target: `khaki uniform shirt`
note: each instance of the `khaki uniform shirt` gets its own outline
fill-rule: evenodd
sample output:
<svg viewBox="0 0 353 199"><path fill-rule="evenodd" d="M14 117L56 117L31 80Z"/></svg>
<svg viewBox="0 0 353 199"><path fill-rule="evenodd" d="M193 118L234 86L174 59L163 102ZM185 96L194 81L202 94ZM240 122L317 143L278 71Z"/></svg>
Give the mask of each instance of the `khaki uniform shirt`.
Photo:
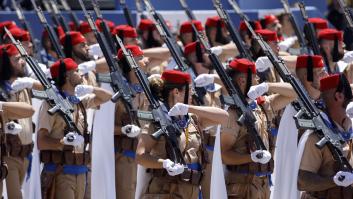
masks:
<svg viewBox="0 0 353 199"><path fill-rule="evenodd" d="M50 108L49 104L47 102L43 102L42 106L41 106L39 114L39 118L38 129L44 129L48 130L50 137L57 139L62 139L65 135L65 129L67 125L59 113L57 113L53 115L51 115L47 112ZM81 133L83 133L84 127L84 117L81 110L79 109L79 105L73 105L74 109L74 111L72 115L72 118L74 122L77 126ZM94 94L90 94L85 97L81 101L85 109L92 108L96 107L97 106L94 102L95 95ZM83 153L83 144L82 147L77 147L75 150L76 153Z"/></svg>

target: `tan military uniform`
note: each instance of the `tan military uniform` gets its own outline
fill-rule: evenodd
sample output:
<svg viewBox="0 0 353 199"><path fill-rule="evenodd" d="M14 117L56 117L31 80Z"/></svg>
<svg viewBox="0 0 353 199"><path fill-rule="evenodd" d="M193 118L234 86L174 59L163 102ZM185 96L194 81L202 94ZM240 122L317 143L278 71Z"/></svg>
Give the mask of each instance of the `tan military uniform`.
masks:
<svg viewBox="0 0 353 199"><path fill-rule="evenodd" d="M199 188L201 177L201 173L194 171L196 173L190 177L191 173L186 171L182 174L174 177L168 175L165 169L148 169L152 176L151 180L149 182L145 193L142 198L145 199L170 199L174 198L185 199L197 199L199 194ZM196 124L197 119L192 119L184 133L180 136L179 141L179 147L184 157L186 164L193 164L202 163L202 144L200 132L198 130ZM154 146L150 154L156 158L167 159L166 149L165 148L165 138L162 136ZM149 129L149 134L154 133L153 127ZM186 178L190 181L184 181L180 178ZM191 118L197 118L195 115Z"/></svg>
<svg viewBox="0 0 353 199"><path fill-rule="evenodd" d="M29 164L28 157L31 153L33 148L32 136L33 132L32 119L30 116L29 118L19 119L17 121L22 127L22 131L17 135L6 135L7 139L6 144L6 150L7 155L3 158L8 166L8 175L6 178L7 189L7 193L9 198L22 198L21 187L25 177L27 169ZM9 101L14 102L25 102L31 105L31 98L28 90L23 90L11 95ZM10 122L8 120L4 122Z"/></svg>
<svg viewBox="0 0 353 199"><path fill-rule="evenodd" d="M264 165L255 162L239 165L227 165L228 171L225 176L226 180L227 192L229 198L255 199L268 199L270 196L270 191L269 176L273 170L273 160L271 159L269 163ZM229 121L227 127L222 128L222 132L232 133L236 141L231 150L240 154L250 154L251 152L256 150L252 139L247 131L246 127L240 127L239 131L237 131L236 120L237 122L238 117L234 109L229 109ZM258 105L253 111L257 119L256 127L267 149L273 149L273 144L270 136L267 130L267 120L265 115ZM272 109L267 98L265 104L266 112L270 113Z"/></svg>
<svg viewBox="0 0 353 199"><path fill-rule="evenodd" d="M55 198L59 199L63 198L72 199L81 199L84 197L86 182L86 173L72 175L74 174L65 174L62 168L66 165L76 165L78 166L87 165L90 157L89 152L84 150L84 145L75 148L68 146L62 146L60 150L49 150L41 151L41 162L48 164L54 164L56 167L55 171L47 171L43 170L41 177L42 191L42 198ZM51 138L62 139L65 135L65 130L66 124L59 114L49 115L47 111L50 107L45 101L40 109L38 129L47 129ZM84 111L77 105L73 105L74 111L72 117L80 132L84 132L85 126ZM97 106L94 102L95 94L90 94L81 100L83 110L84 109L92 108Z"/></svg>
<svg viewBox="0 0 353 199"><path fill-rule="evenodd" d="M116 194L116 198L133 199L135 198L135 193L137 181L137 165L134 157L138 141L137 138L129 138L128 136L116 133L114 137L115 147L115 178ZM122 101L118 101L118 103L116 103L115 128L120 128L124 126L132 123ZM136 109L143 110L147 110L148 106L145 95L142 92L141 94L137 94L133 100L134 106ZM141 126L143 126L143 122L140 122Z"/></svg>
<svg viewBox="0 0 353 199"><path fill-rule="evenodd" d="M339 166L334 160L332 154L326 145L323 149L316 148L315 144L320 140L314 132L308 138L307 142L306 142L300 166L300 170L308 171L314 173L324 177L333 177L339 170ZM318 199L322 198L329 199L335 199L339 198L342 199L353 199L353 190L352 185L346 188L337 186L327 190L315 192L303 192L301 199ZM353 165L352 156L352 140L348 143L344 145L343 151L344 155L349 159L351 165Z"/></svg>

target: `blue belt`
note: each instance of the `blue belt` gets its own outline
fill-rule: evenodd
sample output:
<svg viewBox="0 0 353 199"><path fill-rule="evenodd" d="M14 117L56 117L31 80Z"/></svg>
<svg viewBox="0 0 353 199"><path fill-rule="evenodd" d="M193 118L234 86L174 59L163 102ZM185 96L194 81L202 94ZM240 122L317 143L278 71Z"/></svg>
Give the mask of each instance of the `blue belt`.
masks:
<svg viewBox="0 0 353 199"><path fill-rule="evenodd" d="M273 137L277 136L278 132L278 128L271 128L270 131L272 136L275 136Z"/></svg>
<svg viewBox="0 0 353 199"><path fill-rule="evenodd" d="M88 170L87 166L83 165L63 165L63 173L66 174L74 175L83 174L88 172ZM45 163L44 166L43 170L49 172L56 172L57 166L56 164L52 163Z"/></svg>
<svg viewBox="0 0 353 199"><path fill-rule="evenodd" d="M210 151L214 151L214 146L208 145L206 145L206 149Z"/></svg>
<svg viewBox="0 0 353 199"><path fill-rule="evenodd" d="M269 185L270 186L272 186L273 185L271 177L272 172L262 172L250 173L246 171L242 172L243 171L237 171L237 173L249 175L250 174L252 174L258 177L264 177L264 176L268 177Z"/></svg>
<svg viewBox="0 0 353 199"><path fill-rule="evenodd" d="M133 151L129 150L124 150L122 153L123 156L128 157L134 159L135 159L136 155L137 154ZM114 150L115 153L119 153L120 152L116 146Z"/></svg>
<svg viewBox="0 0 353 199"><path fill-rule="evenodd" d="M197 163L190 163L192 164L187 164L187 167L192 170L199 171L201 171L202 167L201 168L201 164Z"/></svg>

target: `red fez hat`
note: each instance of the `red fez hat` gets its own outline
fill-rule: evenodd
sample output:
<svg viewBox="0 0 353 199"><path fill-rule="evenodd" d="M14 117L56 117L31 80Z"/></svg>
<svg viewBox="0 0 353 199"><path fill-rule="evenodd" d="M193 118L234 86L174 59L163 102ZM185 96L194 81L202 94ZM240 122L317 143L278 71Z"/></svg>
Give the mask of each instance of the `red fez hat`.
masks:
<svg viewBox="0 0 353 199"><path fill-rule="evenodd" d="M71 31L77 31L78 26L77 28L76 25L73 21L72 21L69 22L69 27Z"/></svg>
<svg viewBox="0 0 353 199"><path fill-rule="evenodd" d="M311 23L315 25L313 26L317 29L327 29L328 27L328 21L324 19L320 18L310 18L307 20Z"/></svg>
<svg viewBox="0 0 353 199"><path fill-rule="evenodd" d="M335 29L321 29L323 30L319 31L318 38L320 40L334 40L338 39L339 41L343 41L343 32L341 31L339 31Z"/></svg>
<svg viewBox="0 0 353 199"><path fill-rule="evenodd" d="M5 28L10 29L18 26L16 24L14 21L4 21L0 23L0 33L4 32L4 27L7 27Z"/></svg>
<svg viewBox="0 0 353 199"><path fill-rule="evenodd" d="M297 57L296 68L308 68L308 60L311 56L312 62L312 67L315 68L320 68L324 67L324 63L322 57L319 55L302 55Z"/></svg>
<svg viewBox="0 0 353 199"><path fill-rule="evenodd" d="M109 29L110 32L113 32L115 26L114 22L108 20L104 20L104 21L107 25ZM102 32L102 30L101 25L102 21L101 19L97 19L96 22L95 21L97 27L100 32Z"/></svg>
<svg viewBox="0 0 353 199"><path fill-rule="evenodd" d="M255 63L247 59L242 58L240 59L235 59L229 63L229 67L232 69L237 70L243 73L247 73L249 68L251 70L252 74L256 74L256 68Z"/></svg>
<svg viewBox="0 0 353 199"><path fill-rule="evenodd" d="M125 47L127 51L130 50L134 58L135 57L142 56L144 54L140 47L136 45L126 45ZM120 60L124 57L123 54L122 49L119 49L118 54L118 59Z"/></svg>
<svg viewBox="0 0 353 199"><path fill-rule="evenodd" d="M71 38L71 45L74 46L81 43L86 42L86 40L84 36L79 32L75 31L71 31L68 33ZM65 45L65 40L67 36L66 33L64 36L60 37L60 41L61 45Z"/></svg>
<svg viewBox="0 0 353 199"><path fill-rule="evenodd" d="M139 30L144 31L151 29L155 30L154 29L156 28L154 22L152 20L148 19L141 19L140 24L139 22L138 28Z"/></svg>
<svg viewBox="0 0 353 199"><path fill-rule="evenodd" d="M187 22L182 23L180 27L180 34L187 33L192 33L193 31L193 29L190 21L185 21ZM192 22L197 30L199 31L203 31L204 29L201 22L202 21L194 20Z"/></svg>
<svg viewBox="0 0 353 199"><path fill-rule="evenodd" d="M16 47L15 45L11 44L3 44L5 45L1 45L0 48L0 55L3 56L3 51L5 50L7 53L9 57L19 54L19 52Z"/></svg>
<svg viewBox="0 0 353 199"><path fill-rule="evenodd" d="M191 78L189 74L187 73L176 70L167 70L163 72L161 78L163 80L167 83L172 84L187 84L191 83Z"/></svg>
<svg viewBox="0 0 353 199"><path fill-rule="evenodd" d="M78 66L76 62L73 59L69 58L64 58L66 59L61 59L56 61L50 68L50 70L52 78L55 78L59 76L60 67L61 63L61 60L64 64L66 69L66 71L75 70L76 70Z"/></svg>
<svg viewBox="0 0 353 199"><path fill-rule="evenodd" d="M269 30L265 29L260 29L262 30L256 30L255 32L261 36L262 36L263 39L268 42L274 41L278 41L278 37L276 32L274 31Z"/></svg>
<svg viewBox="0 0 353 199"><path fill-rule="evenodd" d="M92 30L90 27L88 22L86 21L85 21L81 23L78 29L80 33L81 32L82 34L86 34L93 31Z"/></svg>
<svg viewBox="0 0 353 199"><path fill-rule="evenodd" d="M261 30L262 28L262 27L259 21L253 21L253 24L250 23L253 29L256 30ZM240 31L247 31L248 29L248 28L245 23L244 21L241 21L239 28Z"/></svg>
<svg viewBox="0 0 353 199"><path fill-rule="evenodd" d="M221 22L221 26L224 27L225 25L224 23L219 16L213 16L215 17L211 17L207 18L207 20L205 24L206 27L217 27L218 23Z"/></svg>
<svg viewBox="0 0 353 199"><path fill-rule="evenodd" d="M23 41L30 41L30 36L29 32L26 31L17 27L13 27L15 28L11 28L9 31L16 40ZM8 36L6 33L3 38L6 39Z"/></svg>
<svg viewBox="0 0 353 199"><path fill-rule="evenodd" d="M336 89L338 87L340 80L340 75L338 74L334 74L326 77L321 78L320 81L320 91L322 92L327 91L332 89Z"/></svg>
<svg viewBox="0 0 353 199"><path fill-rule="evenodd" d="M54 30L57 34L59 38L65 35L65 33L62 27L60 26L56 27L58 28L54 28ZM48 32L44 29L43 34L42 32L42 37L49 37L49 36Z"/></svg>
<svg viewBox="0 0 353 199"><path fill-rule="evenodd" d="M184 54L187 55L188 55L196 51L196 48L198 44L198 42L192 42L188 44L187 44L184 49ZM202 44L200 44L200 45L202 49L204 48Z"/></svg>
<svg viewBox="0 0 353 199"><path fill-rule="evenodd" d="M265 16L264 17L264 21L266 26L273 23L278 23L279 22L278 18L274 15L267 15Z"/></svg>
<svg viewBox="0 0 353 199"><path fill-rule="evenodd" d="M136 29L128 25L118 25L120 26L116 26L113 31L113 35L118 34L121 32L123 37L136 38L138 37L136 30Z"/></svg>

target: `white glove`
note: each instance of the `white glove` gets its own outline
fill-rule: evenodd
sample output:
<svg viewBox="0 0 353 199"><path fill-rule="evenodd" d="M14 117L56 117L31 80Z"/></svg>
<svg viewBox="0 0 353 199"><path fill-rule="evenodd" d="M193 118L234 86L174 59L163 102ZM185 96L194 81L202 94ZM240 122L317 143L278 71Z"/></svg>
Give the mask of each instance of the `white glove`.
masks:
<svg viewBox="0 0 353 199"><path fill-rule="evenodd" d="M84 140L83 136L82 136L75 132L71 132L67 133L63 139L63 143L66 145L70 145L75 147L79 147L83 145L84 144Z"/></svg>
<svg viewBox="0 0 353 199"><path fill-rule="evenodd" d="M343 56L342 61L343 61L349 64L349 63L353 62L353 51L348 51L344 54L344 58Z"/></svg>
<svg viewBox="0 0 353 199"><path fill-rule="evenodd" d="M81 97L85 95L90 94L93 92L94 88L93 86L87 85L77 85L75 88L75 94L77 97Z"/></svg>
<svg viewBox="0 0 353 199"><path fill-rule="evenodd" d="M290 47L294 45L297 40L298 40L296 36L294 36L292 37L286 38L286 39L278 44L281 51L287 51Z"/></svg>
<svg viewBox="0 0 353 199"><path fill-rule="evenodd" d="M210 84L214 83L215 75L213 74L201 74L195 78L194 83L195 81L195 86L198 87L204 87Z"/></svg>
<svg viewBox="0 0 353 199"><path fill-rule="evenodd" d="M346 110L346 114L349 116L347 117L353 118L353 102L351 102L347 105Z"/></svg>
<svg viewBox="0 0 353 199"><path fill-rule="evenodd" d="M13 92L15 93L24 89L31 88L33 87L33 84L36 80L33 79L28 77L24 77L22 78L18 78L12 83L11 87Z"/></svg>
<svg viewBox="0 0 353 199"><path fill-rule="evenodd" d="M103 53L99 45L100 44L94 44L90 46L89 47L89 55L93 57L95 58L93 59L96 59L102 57L103 57Z"/></svg>
<svg viewBox="0 0 353 199"><path fill-rule="evenodd" d="M251 157L252 161L257 163L266 164L271 160L271 153L269 151L265 150L257 150L251 153Z"/></svg>
<svg viewBox="0 0 353 199"><path fill-rule="evenodd" d="M163 160L163 168L167 170L168 174L171 176L175 176L183 173L184 171L184 166L180 164L172 162L172 161L168 159L164 159L166 160Z"/></svg>
<svg viewBox="0 0 353 199"><path fill-rule="evenodd" d="M267 58L269 57L263 56L265 57L260 57L256 60L255 64L256 66L256 70L259 72L263 72L267 70L268 68L272 68L273 66L272 62Z"/></svg>
<svg viewBox="0 0 353 199"><path fill-rule="evenodd" d="M222 54L223 50L221 46L216 46L211 48L211 52L218 56Z"/></svg>
<svg viewBox="0 0 353 199"><path fill-rule="evenodd" d="M79 72L83 75L86 74L91 71L95 69L96 67L96 62L94 61L86 61L88 62L84 62L78 65Z"/></svg>
<svg viewBox="0 0 353 199"><path fill-rule="evenodd" d="M139 128L138 126L129 124L130 125L126 125L121 128L122 133L126 135L131 138L137 137L141 132L140 126Z"/></svg>
<svg viewBox="0 0 353 199"><path fill-rule="evenodd" d="M340 186L347 187L353 184L353 173L350 172L340 171L338 172L337 172L335 176L334 175L333 179L336 185Z"/></svg>
<svg viewBox="0 0 353 199"><path fill-rule="evenodd" d="M6 124L5 133L7 134L18 135L22 130L22 126L19 124L12 121L7 123Z"/></svg>
<svg viewBox="0 0 353 199"><path fill-rule="evenodd" d="M148 81L150 81L154 78L161 78L161 75L159 74L152 74L148 77Z"/></svg>
<svg viewBox="0 0 353 199"><path fill-rule="evenodd" d="M268 92L269 88L268 83L264 82L258 85L252 86L251 86L247 94L250 99L254 100L261 96L265 93Z"/></svg>
<svg viewBox="0 0 353 199"><path fill-rule="evenodd" d="M171 116L180 116L187 115L188 113L189 105L181 103L177 103L169 110L168 115Z"/></svg>

